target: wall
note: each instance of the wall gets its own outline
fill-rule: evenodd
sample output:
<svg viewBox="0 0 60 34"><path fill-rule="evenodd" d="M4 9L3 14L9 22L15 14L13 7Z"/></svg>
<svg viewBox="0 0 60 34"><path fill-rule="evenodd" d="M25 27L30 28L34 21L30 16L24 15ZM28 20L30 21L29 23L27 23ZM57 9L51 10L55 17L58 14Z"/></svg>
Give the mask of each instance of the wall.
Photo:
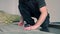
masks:
<svg viewBox="0 0 60 34"><path fill-rule="evenodd" d="M0 10L3 10L8 13L15 14L19 14L18 9L17 5L18 7L18 0L0 0Z"/></svg>
<svg viewBox="0 0 60 34"><path fill-rule="evenodd" d="M50 14L50 18L51 16L50 21L53 22L60 22L60 0L46 0L48 11Z"/></svg>

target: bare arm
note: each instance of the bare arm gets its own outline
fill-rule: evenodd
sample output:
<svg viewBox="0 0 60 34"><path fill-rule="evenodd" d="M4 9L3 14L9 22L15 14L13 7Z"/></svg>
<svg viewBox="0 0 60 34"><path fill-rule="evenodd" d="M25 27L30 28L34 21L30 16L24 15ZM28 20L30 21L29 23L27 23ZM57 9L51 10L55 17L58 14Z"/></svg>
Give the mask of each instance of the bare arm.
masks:
<svg viewBox="0 0 60 34"><path fill-rule="evenodd" d="M40 26L44 21L48 13L47 10L46 6L43 7L38 10L42 13L41 14L39 18L34 26L38 28L39 26L40 28Z"/></svg>

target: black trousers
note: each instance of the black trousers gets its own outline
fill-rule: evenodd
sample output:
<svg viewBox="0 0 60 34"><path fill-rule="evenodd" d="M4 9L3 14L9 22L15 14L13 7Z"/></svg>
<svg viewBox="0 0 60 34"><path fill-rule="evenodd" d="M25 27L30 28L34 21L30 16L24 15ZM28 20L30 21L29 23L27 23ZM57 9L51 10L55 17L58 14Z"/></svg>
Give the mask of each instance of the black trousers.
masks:
<svg viewBox="0 0 60 34"><path fill-rule="evenodd" d="M34 17L38 19L40 15L41 14L39 10L35 9L34 5L33 4L29 4L32 2L25 4L20 4L18 7L22 16L23 16L24 21L28 22L27 23L27 24L34 25L35 23L33 19L30 17ZM50 20L49 22L49 13L45 20L41 26L43 29L47 28L49 24Z"/></svg>

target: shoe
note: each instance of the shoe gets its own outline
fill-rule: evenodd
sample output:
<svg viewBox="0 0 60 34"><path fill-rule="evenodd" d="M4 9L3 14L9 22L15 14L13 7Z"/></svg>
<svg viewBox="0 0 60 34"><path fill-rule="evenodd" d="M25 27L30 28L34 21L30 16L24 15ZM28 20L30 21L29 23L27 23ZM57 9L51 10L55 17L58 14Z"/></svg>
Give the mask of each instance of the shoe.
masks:
<svg viewBox="0 0 60 34"><path fill-rule="evenodd" d="M49 32L49 29L40 29L40 31Z"/></svg>

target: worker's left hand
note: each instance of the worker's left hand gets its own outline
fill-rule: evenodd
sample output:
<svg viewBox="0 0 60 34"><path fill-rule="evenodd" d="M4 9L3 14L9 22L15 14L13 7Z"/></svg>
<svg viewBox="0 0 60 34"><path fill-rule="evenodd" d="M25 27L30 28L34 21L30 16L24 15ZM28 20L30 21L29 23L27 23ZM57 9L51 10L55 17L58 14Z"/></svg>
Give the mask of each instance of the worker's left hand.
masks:
<svg viewBox="0 0 60 34"><path fill-rule="evenodd" d="M30 27L25 27L24 30L34 30L38 28L37 26L28 26Z"/></svg>

